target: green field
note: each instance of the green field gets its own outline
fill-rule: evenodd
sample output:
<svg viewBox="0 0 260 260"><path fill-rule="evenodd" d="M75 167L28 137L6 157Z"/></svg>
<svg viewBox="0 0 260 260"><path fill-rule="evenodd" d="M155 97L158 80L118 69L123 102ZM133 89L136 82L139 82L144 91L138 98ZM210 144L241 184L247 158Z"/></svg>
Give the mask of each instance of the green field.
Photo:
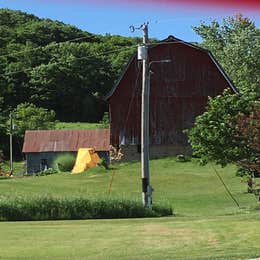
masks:
<svg viewBox="0 0 260 260"><path fill-rule="evenodd" d="M257 202L254 196L246 193L246 184L239 178L235 176L235 167L231 166L225 168L215 167L240 205L239 209L229 196L210 165L202 167L195 161L183 163L178 162L173 158L164 159L151 161L151 181L154 188L154 203L172 205L176 216L164 218L68 221L18 222L0 222L0 241L1 249L0 258L5 259L11 258L24 259L163 259L245 259L260 256L260 218L259 211L255 210ZM98 197L141 199L141 184L140 163L123 163L115 166L114 170L107 171L100 168L93 169L83 174L73 175L64 173L50 176L0 180L0 190L2 196L12 196L16 195L25 196L44 194L60 197L69 196L81 196L89 198ZM114 180L111 185L112 175Z"/></svg>
<svg viewBox="0 0 260 260"><path fill-rule="evenodd" d="M68 129L93 129L108 128L108 126L106 126L103 124L99 123L95 123L79 122L57 122L55 126L55 127L57 130Z"/></svg>

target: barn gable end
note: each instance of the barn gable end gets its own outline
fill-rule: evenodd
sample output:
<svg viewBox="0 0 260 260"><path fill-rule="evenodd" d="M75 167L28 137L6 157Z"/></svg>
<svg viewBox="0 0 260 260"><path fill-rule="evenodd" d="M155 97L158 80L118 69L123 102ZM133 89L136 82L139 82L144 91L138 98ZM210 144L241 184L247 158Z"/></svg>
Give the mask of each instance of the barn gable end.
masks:
<svg viewBox="0 0 260 260"><path fill-rule="evenodd" d="M151 150L162 149L162 147L167 147L163 155L173 155L174 146L178 152L190 150L187 141L187 137L183 132L184 129L191 128L194 123L196 116L204 112L207 104L208 96L214 97L222 93L224 89L229 88L233 91L238 92L236 88L210 52L175 38L170 35L166 40L151 46L148 51L149 61L171 60L171 63L155 63L151 65L150 96L150 140ZM106 100L109 102L111 126L111 144L116 146L125 145L140 145L141 101L142 67L135 53L130 60L125 70L121 76L118 82L108 95Z"/></svg>

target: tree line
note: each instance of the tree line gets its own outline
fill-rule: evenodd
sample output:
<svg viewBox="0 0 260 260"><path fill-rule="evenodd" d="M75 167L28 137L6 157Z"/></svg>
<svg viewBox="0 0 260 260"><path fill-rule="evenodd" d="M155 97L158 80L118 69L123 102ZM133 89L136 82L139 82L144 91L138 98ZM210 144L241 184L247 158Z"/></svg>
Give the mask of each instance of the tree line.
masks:
<svg viewBox="0 0 260 260"><path fill-rule="evenodd" d="M0 9L0 140L1 138L0 149L6 144L6 129L5 125L10 112L19 109L20 104L27 103L29 111L33 106L54 111L58 120L66 122L75 122L79 121L90 122L97 122L102 119L104 112L108 110L103 98L112 87L119 74L131 55L136 49L137 44L141 42L140 38L125 37L108 35L103 36L89 33L70 25L48 19L41 19L33 15L22 12L5 9Z"/></svg>
<svg viewBox="0 0 260 260"><path fill-rule="evenodd" d="M135 49L141 39L106 35L107 36L96 35L83 31L73 26L46 19L40 19L35 16L21 12L4 9L0 9L0 94L2 111L8 112L23 102L33 103L37 106L54 110L58 119L62 121L87 121L92 122L100 120L105 109L102 98L111 88L119 72Z"/></svg>

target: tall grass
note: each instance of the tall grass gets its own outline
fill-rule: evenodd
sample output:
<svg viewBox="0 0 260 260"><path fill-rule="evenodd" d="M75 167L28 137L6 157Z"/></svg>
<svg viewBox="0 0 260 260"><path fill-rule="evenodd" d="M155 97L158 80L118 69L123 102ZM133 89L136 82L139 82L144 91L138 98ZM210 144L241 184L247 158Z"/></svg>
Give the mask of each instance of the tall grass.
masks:
<svg viewBox="0 0 260 260"><path fill-rule="evenodd" d="M159 217L173 214L171 208L160 206L156 206L152 209L145 208L139 202L127 200L105 200L99 199L95 200L91 200L83 198L64 198L44 197L15 197L11 199L4 197L0 197L0 220L8 221L43 220L62 220L81 219L128 218L151 217Z"/></svg>

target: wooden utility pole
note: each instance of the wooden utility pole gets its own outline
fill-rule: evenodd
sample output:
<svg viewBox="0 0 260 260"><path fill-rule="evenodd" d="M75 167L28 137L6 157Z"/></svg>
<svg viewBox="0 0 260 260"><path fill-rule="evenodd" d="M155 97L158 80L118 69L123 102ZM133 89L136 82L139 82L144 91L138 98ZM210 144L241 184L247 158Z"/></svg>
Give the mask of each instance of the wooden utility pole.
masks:
<svg viewBox="0 0 260 260"><path fill-rule="evenodd" d="M152 208L152 188L150 184L149 163L149 121L150 123L149 116L149 107L150 85L150 78L148 52L148 23L144 23L144 24L137 28L130 26L130 30L133 32L137 29L142 29L144 33L143 36L143 44L138 47L138 59L142 61L143 65L142 86L141 112L141 160L142 182L142 200L145 207Z"/></svg>
<svg viewBox="0 0 260 260"><path fill-rule="evenodd" d="M149 104L150 89L149 78L149 70L148 47L148 24L146 23L142 25L142 29L144 33L143 38L143 46L145 50L145 55L143 61L143 70L142 89L142 93L141 116L141 153L142 175L142 193L143 203L145 207L152 208L152 189L150 185L149 162Z"/></svg>
<svg viewBox="0 0 260 260"><path fill-rule="evenodd" d="M12 112L10 112L10 135L9 133L10 141L10 145L9 143L10 147L10 175L13 175L13 151L12 147L13 149L12 141L13 127L13 123Z"/></svg>

